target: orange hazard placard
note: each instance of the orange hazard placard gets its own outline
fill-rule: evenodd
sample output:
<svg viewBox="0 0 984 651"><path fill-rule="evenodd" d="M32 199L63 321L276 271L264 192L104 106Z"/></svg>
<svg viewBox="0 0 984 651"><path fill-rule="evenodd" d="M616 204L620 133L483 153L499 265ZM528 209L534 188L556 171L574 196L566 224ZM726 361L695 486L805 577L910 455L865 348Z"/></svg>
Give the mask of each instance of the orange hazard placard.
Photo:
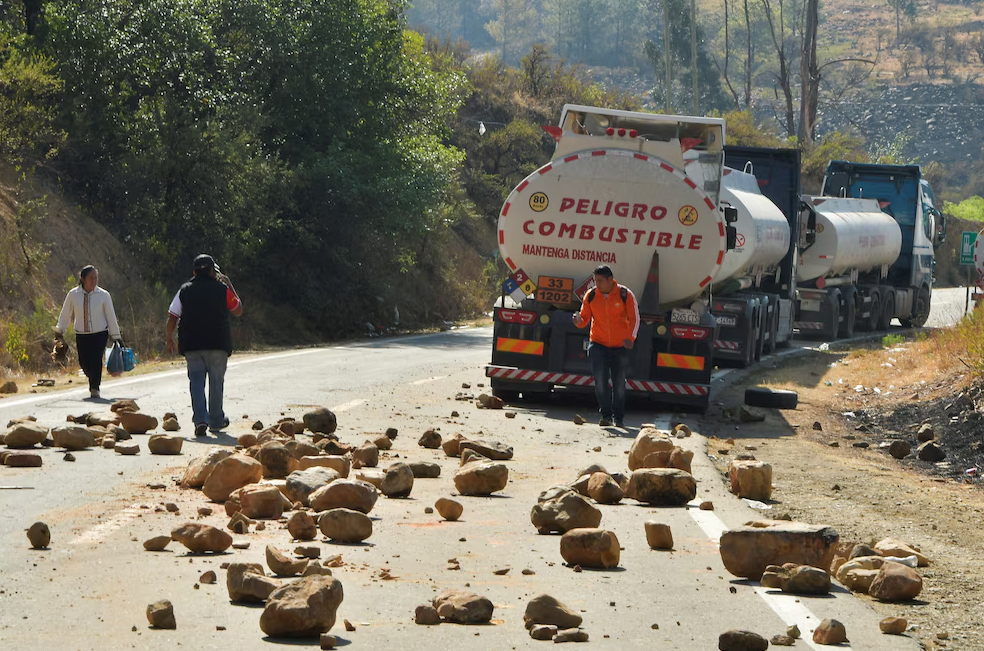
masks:
<svg viewBox="0 0 984 651"><path fill-rule="evenodd" d="M573 302L573 278L567 278L543 276L539 276L538 279L536 299L541 302L557 304L565 304Z"/></svg>
<svg viewBox="0 0 984 651"><path fill-rule="evenodd" d="M663 353L657 353L657 367L676 368L691 370L703 370L705 363L705 357Z"/></svg>
<svg viewBox="0 0 984 651"><path fill-rule="evenodd" d="M539 341L504 338L499 337L496 341L496 351L538 355L543 355L544 349L544 343Z"/></svg>

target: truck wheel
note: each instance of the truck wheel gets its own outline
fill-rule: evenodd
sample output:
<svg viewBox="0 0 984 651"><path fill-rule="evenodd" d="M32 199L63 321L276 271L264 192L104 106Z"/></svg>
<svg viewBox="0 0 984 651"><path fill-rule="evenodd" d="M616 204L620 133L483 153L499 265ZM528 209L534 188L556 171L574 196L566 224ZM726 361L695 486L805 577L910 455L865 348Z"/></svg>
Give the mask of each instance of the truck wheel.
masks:
<svg viewBox="0 0 984 651"><path fill-rule="evenodd" d="M877 327L879 331L885 331L889 329L894 312L894 296L891 294L886 294L883 303L883 308L879 313L878 323Z"/></svg>
<svg viewBox="0 0 984 651"><path fill-rule="evenodd" d="M491 389L492 395L501 399L507 403L514 403L518 401L519 397L519 391L500 388L494 380L491 383Z"/></svg>
<svg viewBox="0 0 984 651"><path fill-rule="evenodd" d="M750 388L745 390L744 401L746 405L757 407L781 409L796 409L798 402L798 393L794 391L769 389L761 387Z"/></svg>
<svg viewBox="0 0 984 651"><path fill-rule="evenodd" d="M923 287L916 290L913 306L912 318L901 320L902 325L906 327L923 327L928 320L930 303L930 297L928 292Z"/></svg>
<svg viewBox="0 0 984 651"><path fill-rule="evenodd" d="M831 319L830 330L825 332L825 337L829 342L837 339L840 326L839 320L840 310L839 301L835 301L831 304L830 313Z"/></svg>
<svg viewBox="0 0 984 651"><path fill-rule="evenodd" d="M871 300L869 306L869 316L863 321L865 330L872 332L877 331L881 312L881 303L879 294L875 293L871 295Z"/></svg>
<svg viewBox="0 0 984 651"><path fill-rule="evenodd" d="M852 296L848 296L847 299L844 312L844 319L839 328L839 337L844 338L851 338L854 334L856 314L856 305Z"/></svg>

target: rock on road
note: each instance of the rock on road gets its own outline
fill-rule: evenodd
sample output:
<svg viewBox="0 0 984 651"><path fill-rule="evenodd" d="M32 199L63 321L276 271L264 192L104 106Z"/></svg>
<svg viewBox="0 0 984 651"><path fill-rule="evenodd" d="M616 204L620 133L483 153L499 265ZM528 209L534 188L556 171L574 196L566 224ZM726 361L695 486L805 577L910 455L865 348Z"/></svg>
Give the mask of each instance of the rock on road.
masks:
<svg viewBox="0 0 984 651"><path fill-rule="evenodd" d="M290 551L289 534L275 520L263 531L234 537L251 547L217 556L190 556L174 542L162 553L145 552L141 542L196 518L196 509L207 504L201 492L175 489L174 482L189 461L212 445L232 446L257 418L270 425L284 414L298 417L314 405L327 405L337 413L342 441L361 444L366 433L397 427L400 432L381 467L398 460L436 462L443 468L439 479L417 479L409 499L381 499L372 513L374 533L364 545L318 543L323 557L341 553L346 565L333 570L346 592L333 633L344 643L368 648L397 643L403 648L420 650L455 645L492 649L536 647L521 623L526 602L537 593L551 593L582 614L593 645L609 649L716 648L718 635L731 627L754 630L768 638L797 622L805 638L796 645L815 648L808 634L825 616L844 621L855 649L915 650L912 640L879 634L875 612L841 588L829 598L788 597L734 578L724 570L715 543L722 530L760 516L731 496L703 453L703 437L686 438L684 445L697 453L694 463L699 495L689 508L652 508L629 502L602 508L602 526L616 532L623 548L618 569L574 573L561 562L558 536L538 536L528 517L538 492L554 484L573 482L579 469L597 461L612 471L625 469L625 453L642 422L666 422L666 416L635 411L628 419L628 433L572 423L575 411L595 420L591 404L521 405L516 418L451 399L466 381L477 395L490 349L491 328L475 329L273 354L234 356L227 378L227 411L232 423L228 435L198 441L191 432L186 380L182 370L106 382L105 396L136 399L146 413L177 412L186 440L181 457L150 456L144 436L134 436L143 450L134 458L99 449L76 452L76 463L64 463L56 450L44 450L41 469L0 468L0 485L30 486L31 490L0 490L0 645L5 649L153 649L268 648L258 624L259 609L229 604L220 563L232 561L262 562L266 543ZM501 440L515 447L508 487L494 498L456 497L466 508L460 522L445 522L423 511L438 498L455 494L451 478L459 460L417 446L417 437L433 426L443 433ZM466 586L495 603L493 627L414 626L413 609L445 589ZM84 398L84 389L0 400L0 420L32 413L48 427L63 423L66 416L103 408ZM643 522L654 518L671 525L677 550L658 553L647 548ZM164 598L174 603L177 630L148 629L145 606ZM933 325L962 311L963 290L934 291ZM24 530L40 519L52 529L51 549L31 551ZM220 505L211 504L215 513L200 520L224 529L227 520ZM194 587L203 571L217 572L219 582ZM703 499L715 502L713 513L695 508ZM357 624L354 633L343 630L342 618ZM180 515L163 509L164 502L176 502ZM383 568L396 580L380 579ZM453 557L461 569L447 569Z"/></svg>

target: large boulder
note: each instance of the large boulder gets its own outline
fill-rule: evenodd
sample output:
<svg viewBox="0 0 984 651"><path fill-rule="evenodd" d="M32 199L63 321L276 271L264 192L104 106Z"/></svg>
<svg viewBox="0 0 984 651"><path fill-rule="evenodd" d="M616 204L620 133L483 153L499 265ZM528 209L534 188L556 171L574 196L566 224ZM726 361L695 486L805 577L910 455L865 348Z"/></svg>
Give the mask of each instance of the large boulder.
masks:
<svg viewBox="0 0 984 651"><path fill-rule="evenodd" d="M772 484L772 467L770 463L754 460L731 460L728 466L731 492L742 498L763 501L771 500Z"/></svg>
<svg viewBox="0 0 984 651"><path fill-rule="evenodd" d="M391 498L400 498L409 496L413 487L414 479L414 475L413 471L409 465L405 463L395 463L386 470L384 477L379 488L384 495Z"/></svg>
<svg viewBox="0 0 984 651"><path fill-rule="evenodd" d="M434 449L441 447L442 441L442 436L435 429L428 429L423 433L418 441L418 445L425 448Z"/></svg>
<svg viewBox="0 0 984 651"><path fill-rule="evenodd" d="M375 446L372 442L366 441L362 446L352 451L353 462L362 467L377 467L379 462L379 448Z"/></svg>
<svg viewBox="0 0 984 651"><path fill-rule="evenodd" d="M373 532L372 521L366 514L359 511L343 508L334 508L319 514L319 527L323 534L335 542L354 543L361 542L369 538Z"/></svg>
<svg viewBox="0 0 984 651"><path fill-rule="evenodd" d="M733 629L720 634L718 641L718 649L721 651L767 651L770 642L760 635L754 632L745 630Z"/></svg>
<svg viewBox="0 0 984 651"><path fill-rule="evenodd" d="M314 433L327 434L331 434L335 432L337 428L337 420L335 414L327 408L321 407L306 413L303 417L304 427Z"/></svg>
<svg viewBox="0 0 984 651"><path fill-rule="evenodd" d="M339 479L316 490L310 497L310 506L316 511L325 511L336 508L346 508L366 513L370 513L378 498L378 492L372 484L354 479Z"/></svg>
<svg viewBox="0 0 984 651"><path fill-rule="evenodd" d="M267 563L274 575L281 577L289 577L301 574L307 567L310 559L304 558L297 560L290 557L271 545L267 545L265 551L265 556Z"/></svg>
<svg viewBox="0 0 984 651"><path fill-rule="evenodd" d="M76 425L68 425L52 428L51 433L55 447L62 448L72 451L78 451L91 447L95 445L95 437L87 428Z"/></svg>
<svg viewBox="0 0 984 651"><path fill-rule="evenodd" d="M457 490L461 495L482 496L488 496L505 488L508 483L508 467L504 464L490 461L488 462L475 462L467 464L456 471L453 480Z"/></svg>
<svg viewBox="0 0 984 651"><path fill-rule="evenodd" d="M16 449L24 449L33 447L45 440L48 434L48 429L33 422L21 422L13 425L6 430L3 435L4 444L9 448Z"/></svg>
<svg viewBox="0 0 984 651"><path fill-rule="evenodd" d="M639 432L630 449L628 463L629 471L647 467L644 462L648 456L657 452L672 452L675 445L668 435L652 427L644 427Z"/></svg>
<svg viewBox="0 0 984 651"><path fill-rule="evenodd" d="M343 599L343 591L341 583L331 576L315 575L302 578L273 592L269 597L260 619L260 627L263 632L272 637L316 637L323 633L327 633L335 624L337 610Z"/></svg>
<svg viewBox="0 0 984 651"><path fill-rule="evenodd" d="M293 457L299 462L300 459L307 456L315 456L320 454L320 449L314 445L301 440L291 439L284 443L285 446Z"/></svg>
<svg viewBox="0 0 984 651"><path fill-rule="evenodd" d="M201 488L217 463L235 453L230 449L216 446L211 448L203 455L198 457L190 462L184 474L182 481L183 485L193 488Z"/></svg>
<svg viewBox="0 0 984 651"><path fill-rule="evenodd" d="M460 445L465 439L460 433L456 433L451 437L444 440L440 445L447 456L455 457L460 456Z"/></svg>
<svg viewBox="0 0 984 651"><path fill-rule="evenodd" d="M923 584L922 578L916 570L903 564L892 561L886 561L882 567L879 573L868 589L868 594L882 601L891 602L898 602L911 600L920 594Z"/></svg>
<svg viewBox="0 0 984 651"><path fill-rule="evenodd" d="M459 454L466 450L470 449L489 459L498 461L509 460L513 458L514 452L512 447L496 441L467 440L463 441L459 444Z"/></svg>
<svg viewBox="0 0 984 651"><path fill-rule="evenodd" d="M528 629L532 625L552 625L561 630L579 627L583 620L579 614L552 596L546 594L542 594L535 597L528 603L524 616L524 621Z"/></svg>
<svg viewBox="0 0 984 651"><path fill-rule="evenodd" d="M441 465L431 462L424 462L410 462L409 465L415 479L426 479L439 478L441 474Z"/></svg>
<svg viewBox="0 0 984 651"><path fill-rule="evenodd" d="M305 511L295 511L291 515L287 523L287 528L293 539L306 541L316 539L318 530L317 524L312 516Z"/></svg>
<svg viewBox="0 0 984 651"><path fill-rule="evenodd" d="M285 486L285 495L293 502L299 502L305 506L310 506L310 496L320 488L340 478L339 473L333 469L325 467L312 467L305 470L297 470L287 475Z"/></svg>
<svg viewBox="0 0 984 651"><path fill-rule="evenodd" d="M473 624L488 623L491 619L494 607L490 599L466 591L450 589L443 592L433 599L432 605L437 610L441 617L450 622L461 624Z"/></svg>
<svg viewBox="0 0 984 651"><path fill-rule="evenodd" d="M920 460L933 463L941 462L946 458L946 454L942 447L937 442L930 440L919 445L916 451L916 455Z"/></svg>
<svg viewBox="0 0 984 651"><path fill-rule="evenodd" d="M286 446L278 441L271 441L262 445L259 451L258 458L263 467L263 477L270 479L285 479L297 466L297 461Z"/></svg>
<svg viewBox="0 0 984 651"><path fill-rule="evenodd" d="M589 481L586 489L589 496L597 502L601 504L615 504L621 501L624 496L624 492L617 482L606 472L596 472L590 475Z"/></svg>
<svg viewBox="0 0 984 651"><path fill-rule="evenodd" d="M175 455L180 454L184 440L181 436L159 434L150 436L147 445L151 454L164 455Z"/></svg>
<svg viewBox="0 0 984 651"><path fill-rule="evenodd" d="M806 565L797 565L793 563L787 563L782 566L768 566L761 578L761 584L766 587L779 589L788 593L806 595L815 595L828 594L831 586L830 576L826 570Z"/></svg>
<svg viewBox="0 0 984 651"><path fill-rule="evenodd" d="M115 419L118 419L119 424L130 434L144 434L158 426L158 420L154 417L143 413L128 411L120 411L115 414ZM101 424L99 423L88 423L91 424Z"/></svg>
<svg viewBox="0 0 984 651"><path fill-rule="evenodd" d="M331 455L310 455L299 458L298 470L305 470L312 467L323 467L335 470L341 478L348 478L351 468L351 464L348 458L343 456Z"/></svg>
<svg viewBox="0 0 984 651"><path fill-rule="evenodd" d="M625 493L627 497L642 502L658 506L677 506L686 504L696 497L696 482L692 475L684 471L673 468L642 468L632 472Z"/></svg>
<svg viewBox="0 0 984 651"><path fill-rule="evenodd" d="M188 522L172 530L171 535L172 539L184 545L193 553L203 553L210 552L219 553L223 552L231 546L233 539L228 533L206 524Z"/></svg>
<svg viewBox="0 0 984 651"><path fill-rule="evenodd" d="M560 551L563 558L569 565L601 569L608 569L618 566L620 555L620 547L618 539L613 532L595 528L582 528L568 531L562 535L560 543Z"/></svg>
<svg viewBox="0 0 984 651"><path fill-rule="evenodd" d="M570 490L534 505L531 512L531 522L540 534L559 533L564 533L572 529L583 528L595 528L599 526L602 516L601 511L591 504L585 498Z"/></svg>
<svg viewBox="0 0 984 651"><path fill-rule="evenodd" d="M672 530L668 524L650 520L645 522L644 526L647 542L650 548L660 550L672 550L674 545Z"/></svg>
<svg viewBox="0 0 984 651"><path fill-rule="evenodd" d="M789 563L819 567L830 567L839 535L835 529L826 525L814 525L796 522L763 520L751 522L723 533L720 540L720 552L725 568L735 576L756 580L760 579L768 566Z"/></svg>
<svg viewBox="0 0 984 651"><path fill-rule="evenodd" d="M262 479L263 467L260 462L248 456L241 454L234 454L217 462L203 485L203 493L211 500L217 502L225 502L234 491L246 485L258 482Z"/></svg>
<svg viewBox="0 0 984 651"><path fill-rule="evenodd" d="M12 467L42 467L42 457L37 453L25 451L15 451L13 452L6 452L0 455L5 466Z"/></svg>
<svg viewBox="0 0 984 651"><path fill-rule="evenodd" d="M282 585L280 581L272 577L266 577L262 565L255 563L234 562L229 564L227 571L227 590L231 601L242 603L259 603L265 601L271 593Z"/></svg>
<svg viewBox="0 0 984 651"><path fill-rule="evenodd" d="M449 521L457 521L461 516L463 512L463 505L456 501L446 498L439 498L435 503L435 507L441 517Z"/></svg>
<svg viewBox="0 0 984 651"><path fill-rule="evenodd" d="M279 519L283 513L284 507L284 498L277 486L269 484L261 484L257 483L248 485L238 490L241 513L248 518L261 519Z"/></svg>

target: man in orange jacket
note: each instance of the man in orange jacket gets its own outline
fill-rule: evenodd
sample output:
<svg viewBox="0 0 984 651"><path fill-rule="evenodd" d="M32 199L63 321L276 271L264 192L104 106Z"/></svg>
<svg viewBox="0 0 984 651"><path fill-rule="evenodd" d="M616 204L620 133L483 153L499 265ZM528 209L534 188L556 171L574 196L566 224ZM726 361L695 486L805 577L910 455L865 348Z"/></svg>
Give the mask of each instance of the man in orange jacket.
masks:
<svg viewBox="0 0 984 651"><path fill-rule="evenodd" d="M625 387L627 355L626 351L633 348L638 332L640 318L637 301L632 291L616 282L610 266L602 265L594 270L595 287L586 294L579 314L574 315L573 324L580 329L591 323L589 338L588 356L591 361L595 384L595 390L601 416L599 425L603 427L612 426L623 427L624 411L626 395Z"/></svg>

